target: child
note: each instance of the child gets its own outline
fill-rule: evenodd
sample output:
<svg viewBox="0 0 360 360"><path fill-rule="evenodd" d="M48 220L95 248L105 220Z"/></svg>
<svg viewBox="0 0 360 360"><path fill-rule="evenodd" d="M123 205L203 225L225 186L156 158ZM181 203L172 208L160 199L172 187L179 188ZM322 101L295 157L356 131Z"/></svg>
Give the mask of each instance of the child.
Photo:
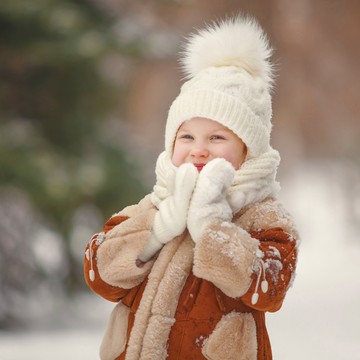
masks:
<svg viewBox="0 0 360 360"><path fill-rule="evenodd" d="M280 158L278 152L270 147L272 66L269 61L271 51L264 33L255 21L248 18L236 17L203 29L190 38L182 61L189 79L182 87L181 92L170 107L165 134L165 151L159 156L156 166L157 181L153 191L136 205L130 206L112 216L105 225L103 231L93 236L85 253L85 278L92 290L107 299L117 303L111 315L100 351L102 360L222 359L272 359L271 348L265 324L265 312L279 310L294 277L297 254L298 235L291 217L276 199L279 188L275 178Z"/></svg>

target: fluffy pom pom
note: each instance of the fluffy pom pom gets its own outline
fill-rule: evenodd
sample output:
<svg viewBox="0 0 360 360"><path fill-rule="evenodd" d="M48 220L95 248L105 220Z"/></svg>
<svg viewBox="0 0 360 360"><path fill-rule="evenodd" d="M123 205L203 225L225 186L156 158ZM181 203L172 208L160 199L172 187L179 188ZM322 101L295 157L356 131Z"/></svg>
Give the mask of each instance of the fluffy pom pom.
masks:
<svg viewBox="0 0 360 360"><path fill-rule="evenodd" d="M190 35L186 44L180 61L187 79L191 78L204 69L209 67L232 66L236 66L244 69L251 75L255 77L261 77L271 87L273 79L273 68L269 60L272 54L272 50L270 46L266 35L260 26L254 19L249 17L237 16L238 17L223 20L212 24L194 34Z"/></svg>

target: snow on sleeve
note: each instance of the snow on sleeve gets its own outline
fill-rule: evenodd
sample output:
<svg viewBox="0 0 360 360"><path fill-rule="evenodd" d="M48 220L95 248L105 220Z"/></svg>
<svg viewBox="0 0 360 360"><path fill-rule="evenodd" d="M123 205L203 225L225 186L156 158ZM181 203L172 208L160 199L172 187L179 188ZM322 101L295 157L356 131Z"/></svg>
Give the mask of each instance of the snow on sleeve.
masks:
<svg viewBox="0 0 360 360"><path fill-rule="evenodd" d="M259 243L257 239L252 239L249 233L232 223L225 223L220 221L213 224L204 232L199 242L195 244L194 255L194 266L193 270L195 275L211 282L227 295L233 297L239 297L247 290L250 284L253 264L256 257L256 253Z"/></svg>
<svg viewBox="0 0 360 360"><path fill-rule="evenodd" d="M297 241L297 247L299 244L299 235L294 221L291 215L279 201L271 198L257 204L245 211L239 219L239 225L247 231L250 232L266 230L272 228L280 228L289 235L289 240L293 240Z"/></svg>

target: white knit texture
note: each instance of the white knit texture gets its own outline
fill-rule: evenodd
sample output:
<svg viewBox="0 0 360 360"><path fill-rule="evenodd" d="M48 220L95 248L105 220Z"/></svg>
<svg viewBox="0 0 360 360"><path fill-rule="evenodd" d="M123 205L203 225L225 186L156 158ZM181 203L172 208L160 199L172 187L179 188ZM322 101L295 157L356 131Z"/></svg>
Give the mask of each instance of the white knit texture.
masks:
<svg viewBox="0 0 360 360"><path fill-rule="evenodd" d="M183 233L186 228L187 215L190 201L198 176L198 170L191 164L184 164L174 170L172 166L168 167L165 183L167 196L157 203L159 211L155 214L152 232L148 242L140 254L139 259L144 262L148 261L154 255L160 250L163 245L177 236Z"/></svg>
<svg viewBox="0 0 360 360"><path fill-rule="evenodd" d="M182 123L195 117L204 117L218 122L232 130L246 145L250 157L256 157L267 151L270 139L272 110L270 90L272 86L272 65L269 60L272 51L265 34L255 20L248 18L236 17L205 28L190 37L181 60L189 79L184 83L179 94L170 107L166 125L165 140L165 148L171 157L176 133Z"/></svg>
<svg viewBox="0 0 360 360"><path fill-rule="evenodd" d="M234 214L246 206L262 200L269 196L276 197L280 189L280 185L276 180L277 169L280 162L280 156L277 150L270 148L259 157L245 161L239 169L235 171L235 176L227 192L227 198ZM160 202L170 195L167 189L167 182L168 174L174 167L166 151L159 155L156 167L157 182L153 189L151 196L151 201L155 206L159 206Z"/></svg>
<svg viewBox="0 0 360 360"><path fill-rule="evenodd" d="M187 227L195 244L209 225L217 221L231 221L233 216L231 207L226 197L227 191L233 180L235 174L235 170L231 164L222 158L216 158L208 163L202 170L199 175L190 204L187 220Z"/></svg>

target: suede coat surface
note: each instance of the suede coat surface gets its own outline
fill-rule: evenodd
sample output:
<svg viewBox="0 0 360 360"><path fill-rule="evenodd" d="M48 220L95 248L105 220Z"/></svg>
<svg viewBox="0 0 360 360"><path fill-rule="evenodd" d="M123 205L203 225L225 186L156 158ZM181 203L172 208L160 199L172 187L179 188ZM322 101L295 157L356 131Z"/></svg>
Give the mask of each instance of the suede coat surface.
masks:
<svg viewBox="0 0 360 360"><path fill-rule="evenodd" d="M110 317L100 351L101 360L160 360L164 359L259 360L272 359L271 349L265 323L265 311L273 312L280 309L286 293L293 281L297 257L298 235L291 217L277 200L270 198L241 210L230 222L214 223L205 230L199 241L195 244L187 231L166 244L155 258L140 268L136 267L135 260L150 236L154 217L157 210L151 202L148 195L138 204L128 207L111 217L101 233L95 234L86 248L84 266L86 281L92 290L106 299L117 303Z"/></svg>

